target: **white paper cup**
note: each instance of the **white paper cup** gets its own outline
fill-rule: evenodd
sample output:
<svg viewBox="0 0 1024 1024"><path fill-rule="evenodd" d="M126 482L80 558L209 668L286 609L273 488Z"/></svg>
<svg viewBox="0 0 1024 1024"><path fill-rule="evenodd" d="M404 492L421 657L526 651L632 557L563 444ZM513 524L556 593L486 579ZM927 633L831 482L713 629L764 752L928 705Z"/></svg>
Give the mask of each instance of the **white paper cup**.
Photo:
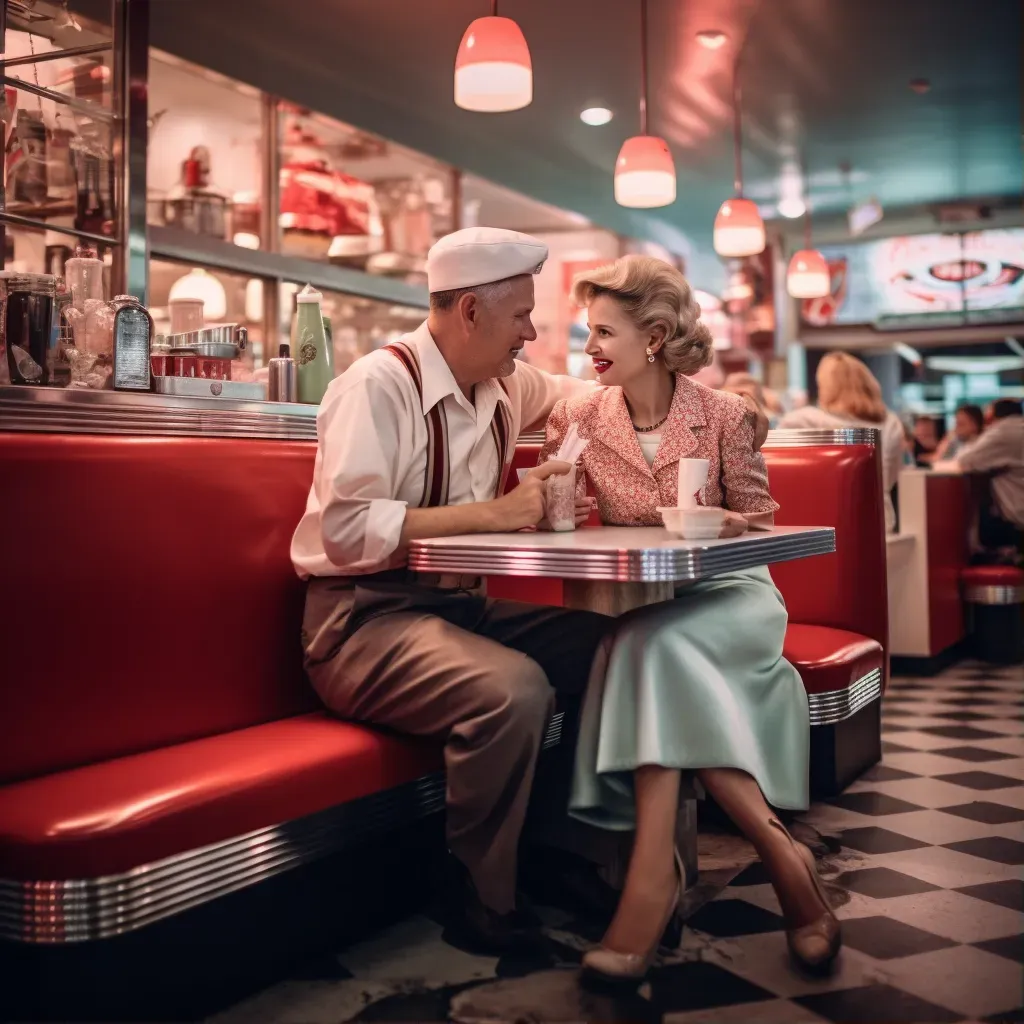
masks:
<svg viewBox="0 0 1024 1024"><path fill-rule="evenodd" d="M703 489L708 479L710 463L708 459L680 459L678 466L678 489L677 508L687 508L696 506L695 494Z"/></svg>
<svg viewBox="0 0 1024 1024"><path fill-rule="evenodd" d="M669 533L687 540L714 539L719 537L725 518L725 510L721 508L700 506L694 508L660 507L656 510L661 514L664 524Z"/></svg>

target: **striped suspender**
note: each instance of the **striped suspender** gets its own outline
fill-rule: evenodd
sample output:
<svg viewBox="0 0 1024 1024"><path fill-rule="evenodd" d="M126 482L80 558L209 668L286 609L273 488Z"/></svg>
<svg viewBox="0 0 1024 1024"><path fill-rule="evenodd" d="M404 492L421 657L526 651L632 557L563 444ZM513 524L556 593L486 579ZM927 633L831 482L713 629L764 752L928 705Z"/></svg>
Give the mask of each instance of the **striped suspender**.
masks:
<svg viewBox="0 0 1024 1024"><path fill-rule="evenodd" d="M448 504L450 471L447 420L443 405L439 402L424 414L427 431L427 457L423 496L419 507L440 507ZM496 497L503 493L508 470L506 462L511 431L511 417L505 404L498 402L490 427L498 455L498 472L496 484ZM384 346L406 369L412 379L422 403L422 376L415 351L402 341ZM500 385L507 395L505 384L499 381Z"/></svg>

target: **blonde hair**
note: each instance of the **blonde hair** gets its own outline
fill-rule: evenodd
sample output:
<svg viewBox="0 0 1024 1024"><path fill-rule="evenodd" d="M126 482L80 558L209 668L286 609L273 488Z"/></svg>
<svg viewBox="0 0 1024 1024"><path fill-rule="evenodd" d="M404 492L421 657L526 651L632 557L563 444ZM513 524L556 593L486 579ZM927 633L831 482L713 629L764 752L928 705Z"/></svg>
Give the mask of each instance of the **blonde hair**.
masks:
<svg viewBox="0 0 1024 1024"><path fill-rule="evenodd" d="M586 306L597 297L607 295L617 300L635 326L643 332L652 332L660 327L664 333L664 344L661 351L666 367L676 374L691 375L710 364L713 358L712 337L707 327L699 321L700 308L687 281L680 272L662 260L642 255L627 255L606 266L577 275L573 282L572 295L577 305Z"/></svg>
<svg viewBox="0 0 1024 1024"><path fill-rule="evenodd" d="M816 379L818 390L818 406L827 412L879 424L886 419L887 413L878 381L862 361L844 352L829 352L820 362L816 372Z"/></svg>

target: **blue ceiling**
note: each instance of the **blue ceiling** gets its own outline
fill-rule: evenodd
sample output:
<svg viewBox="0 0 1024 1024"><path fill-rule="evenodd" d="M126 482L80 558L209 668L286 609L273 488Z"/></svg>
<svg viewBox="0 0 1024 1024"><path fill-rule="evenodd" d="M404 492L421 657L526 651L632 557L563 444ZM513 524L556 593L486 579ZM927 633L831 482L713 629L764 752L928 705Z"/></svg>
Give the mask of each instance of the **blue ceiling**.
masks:
<svg viewBox="0 0 1024 1024"><path fill-rule="evenodd" d="M674 248L708 250L714 212L732 188L731 95L732 67L738 47L741 52L747 191L771 210L778 198L780 173L787 163L806 166L812 203L817 211L844 210L854 200L874 194L888 209L972 197L1020 199L1022 184L1022 3L1011 0L650 0L650 131L665 135L674 150L679 178L677 203L650 213L623 210L612 200L612 169L621 140L636 131L639 76L639 0L503 0L500 12L518 20L530 44L536 76L533 106L501 116L459 111L452 102L452 65L461 34L471 19L489 11L487 0L265 0L160 0L152 4L152 44L365 128L592 219L618 232L664 242ZM615 110L616 118L605 127L589 128L577 120L580 109L598 102ZM707 51L695 41L697 30L723 28L729 39L720 51ZM930 80L931 90L920 96L907 86L916 77Z"/></svg>

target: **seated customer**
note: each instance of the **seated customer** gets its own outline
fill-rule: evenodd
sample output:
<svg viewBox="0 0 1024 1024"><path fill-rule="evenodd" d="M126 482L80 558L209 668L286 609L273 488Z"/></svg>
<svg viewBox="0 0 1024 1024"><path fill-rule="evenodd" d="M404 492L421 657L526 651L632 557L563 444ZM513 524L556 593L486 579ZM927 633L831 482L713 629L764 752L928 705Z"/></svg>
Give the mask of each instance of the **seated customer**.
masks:
<svg viewBox="0 0 1024 1024"><path fill-rule="evenodd" d="M955 458L980 436L984 427L984 412L978 405L968 404L958 408L955 415L954 429L946 434L930 456L922 456L923 460L930 463L940 462Z"/></svg>
<svg viewBox="0 0 1024 1024"><path fill-rule="evenodd" d="M580 726L570 812L585 821L614 830L637 830L620 906L599 947L583 958L587 971L605 978L638 979L644 975L675 912L684 878L674 845L681 770L691 770L757 849L783 906L792 954L808 967L832 961L840 945L839 926L823 894L809 849L794 842L768 805L802 810L808 803L809 724L807 698L799 675L781 655L788 615L766 567L720 575L679 588L673 601L639 609L619 619L603 677L599 660L588 689ZM631 256L576 278L575 302L588 307L589 337L586 349L605 389L556 404L549 420L542 460L556 450L572 423L589 443L580 460L594 488L603 523L630 526L660 525L658 506L676 506L680 458L708 459L711 471L700 502L728 509L722 536L737 536L751 527L771 529L776 505L769 492L766 468L741 398L694 383L688 378L711 360L712 341L686 279L667 263L647 257Z"/></svg>
<svg viewBox="0 0 1024 1024"><path fill-rule="evenodd" d="M880 429L881 435L885 527L887 533L895 533L897 526L895 507L891 496L903 465L904 431L901 422L884 404L879 383L870 370L862 361L844 352L829 352L819 363L816 374L819 404L794 410L784 415L777 425L781 429L837 429L863 427Z"/></svg>
<svg viewBox="0 0 1024 1024"><path fill-rule="evenodd" d="M991 423L976 441L950 461L935 463L938 470L984 475L990 478L991 497L980 504L978 520L978 534L982 547L994 551L1006 550L1008 554L1019 547L1024 526L1024 418L1021 401L1012 399L1001 399L990 406Z"/></svg>

